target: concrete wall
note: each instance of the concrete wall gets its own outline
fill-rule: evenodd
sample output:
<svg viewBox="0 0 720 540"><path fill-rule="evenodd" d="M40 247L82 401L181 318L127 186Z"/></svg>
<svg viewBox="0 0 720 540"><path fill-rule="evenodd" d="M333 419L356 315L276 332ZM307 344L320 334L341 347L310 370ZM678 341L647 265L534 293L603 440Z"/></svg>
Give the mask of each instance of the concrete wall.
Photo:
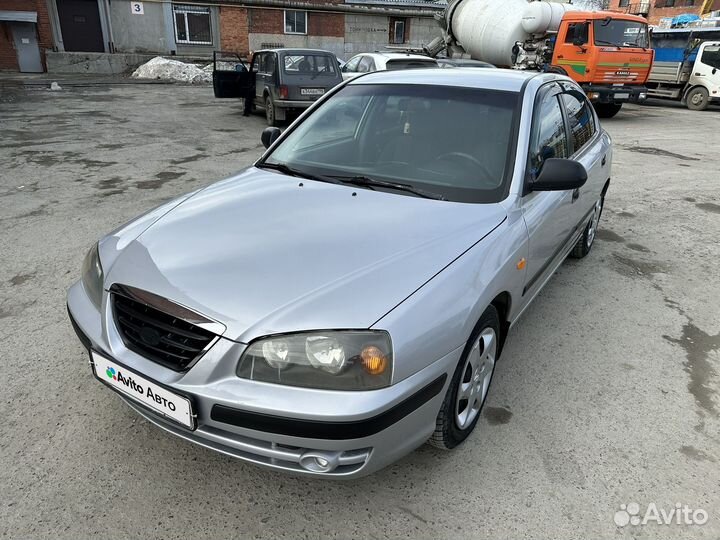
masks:
<svg viewBox="0 0 720 540"><path fill-rule="evenodd" d="M345 60L356 54L367 52L382 51L390 42L390 17L379 15L347 14L345 20ZM429 42L441 34L440 28L432 18L411 17L406 19L409 26L408 41L403 45L409 47L418 47Z"/></svg>
<svg viewBox="0 0 720 540"><path fill-rule="evenodd" d="M93 53L71 52L59 52L47 51L46 56L48 73L79 73L102 74L118 74L130 72L142 64L155 57L155 53L147 54L125 53Z"/></svg>
<svg viewBox="0 0 720 540"><path fill-rule="evenodd" d="M165 17L162 3L144 2L144 15L132 14L129 0L113 0L110 4L110 13L115 47L118 52L137 53L156 53L169 54L174 43L169 43L166 34Z"/></svg>

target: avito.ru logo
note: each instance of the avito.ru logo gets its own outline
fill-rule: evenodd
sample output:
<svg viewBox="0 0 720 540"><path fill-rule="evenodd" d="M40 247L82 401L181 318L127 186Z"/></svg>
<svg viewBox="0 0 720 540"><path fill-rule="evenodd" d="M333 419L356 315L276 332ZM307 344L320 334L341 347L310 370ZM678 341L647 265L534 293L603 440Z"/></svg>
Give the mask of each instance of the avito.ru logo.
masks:
<svg viewBox="0 0 720 540"><path fill-rule="evenodd" d="M115 369L111 367L107 367L106 370L106 375L110 378L117 381Z"/></svg>

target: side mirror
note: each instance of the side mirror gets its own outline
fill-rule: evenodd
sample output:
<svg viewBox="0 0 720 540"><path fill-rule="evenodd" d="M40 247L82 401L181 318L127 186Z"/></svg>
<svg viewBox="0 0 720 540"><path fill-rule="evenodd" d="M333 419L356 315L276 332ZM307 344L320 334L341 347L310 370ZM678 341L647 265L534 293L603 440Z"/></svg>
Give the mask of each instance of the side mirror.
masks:
<svg viewBox="0 0 720 540"><path fill-rule="evenodd" d="M530 184L530 191L557 191L570 190L579 188L585 184L588 176L585 167L580 163L574 160L557 158L548 158L543 164L540 172L534 182Z"/></svg>
<svg viewBox="0 0 720 540"><path fill-rule="evenodd" d="M281 130L277 127L268 127L263 130L261 136L261 141L265 148L269 148L281 134Z"/></svg>

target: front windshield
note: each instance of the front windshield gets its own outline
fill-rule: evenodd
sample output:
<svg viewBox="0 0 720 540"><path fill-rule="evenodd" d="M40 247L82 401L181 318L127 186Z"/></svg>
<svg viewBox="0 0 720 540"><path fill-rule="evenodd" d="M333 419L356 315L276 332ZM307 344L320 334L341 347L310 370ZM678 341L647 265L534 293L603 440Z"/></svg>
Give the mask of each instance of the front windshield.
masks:
<svg viewBox="0 0 720 540"><path fill-rule="evenodd" d="M649 48L648 38L647 24L643 23L614 19L594 20L594 33L595 45L602 46L632 47Z"/></svg>
<svg viewBox="0 0 720 540"><path fill-rule="evenodd" d="M422 191L438 195L447 200L466 202L498 202L505 197L512 166L514 118L518 104L518 93L442 86L356 84L346 86L326 102L293 131L266 159L264 163L287 166L310 175L346 180L358 177L405 184Z"/></svg>
<svg viewBox="0 0 720 540"><path fill-rule="evenodd" d="M293 54L284 56L284 72L289 75L334 75L336 72L335 63L330 55L316 54Z"/></svg>

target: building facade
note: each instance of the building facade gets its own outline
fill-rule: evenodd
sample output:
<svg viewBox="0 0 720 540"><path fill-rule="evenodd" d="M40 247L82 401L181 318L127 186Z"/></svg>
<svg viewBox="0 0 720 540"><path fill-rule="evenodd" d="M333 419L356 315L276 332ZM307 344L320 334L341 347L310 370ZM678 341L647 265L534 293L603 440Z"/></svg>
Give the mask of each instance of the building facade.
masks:
<svg viewBox="0 0 720 540"><path fill-rule="evenodd" d="M26 71L42 71L46 65L46 50L53 70L92 71L101 64L115 71L127 69L145 60L148 55L174 55L193 58L209 58L214 50L232 51L244 56L258 49L278 47L302 47L326 49L345 60L356 53L380 50L387 46L418 47L429 42L441 32L432 17L446 7L445 0L204 0L197 3L166 0L0 0L0 69ZM65 64L58 63L58 58L65 58ZM35 52L27 52L28 44Z"/></svg>
<svg viewBox="0 0 720 540"><path fill-rule="evenodd" d="M0 0L0 70L32 72L41 72L46 69L45 50L53 47L53 38L47 4L46 0Z"/></svg>
<svg viewBox="0 0 720 540"><path fill-rule="evenodd" d="M720 0L610 0L609 7L610 10L619 11L639 15L646 17L651 25L658 26L665 21L686 14L701 16L707 13L720 10Z"/></svg>

